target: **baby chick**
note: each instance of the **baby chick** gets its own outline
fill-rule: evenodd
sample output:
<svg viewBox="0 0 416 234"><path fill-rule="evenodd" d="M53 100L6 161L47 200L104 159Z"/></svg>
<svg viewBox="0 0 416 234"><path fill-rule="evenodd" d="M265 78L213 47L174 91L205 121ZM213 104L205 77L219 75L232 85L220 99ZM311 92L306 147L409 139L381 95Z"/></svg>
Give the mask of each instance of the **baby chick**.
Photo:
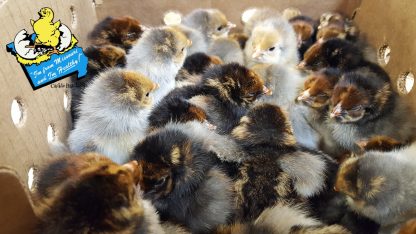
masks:
<svg viewBox="0 0 416 234"><path fill-rule="evenodd" d="M144 197L150 199L160 214L162 220L168 220L185 225L194 233L198 233L207 232L218 225L227 223L231 217L233 210L233 196L231 182L229 178L216 166L216 156L206 146L196 139L190 137L180 130L163 129L148 136L136 146L130 158L138 161L140 170L139 179L139 184L144 193Z"/></svg>
<svg viewBox="0 0 416 234"><path fill-rule="evenodd" d="M89 35L89 39L90 39L93 45L112 45L120 47L124 49L127 54L132 47L136 43L143 33L143 29L138 20L128 16L118 18L108 17L103 20L97 24Z"/></svg>
<svg viewBox="0 0 416 234"><path fill-rule="evenodd" d="M318 30L317 40L326 40L332 38L339 38L343 39L354 40L358 38L359 31L355 24L351 20L344 16L339 13L333 12L326 12L321 15Z"/></svg>
<svg viewBox="0 0 416 234"><path fill-rule="evenodd" d="M290 19L289 21L293 28L296 34L297 38L297 45L300 58L303 59L303 55L306 51L315 41L316 28L317 26L315 21L311 18L303 15L299 15Z"/></svg>
<svg viewBox="0 0 416 234"><path fill-rule="evenodd" d="M231 28L235 27L235 25L228 21L226 17L220 10L216 9L195 9L183 18L183 23L184 25L197 30L202 33L208 45L210 44L212 40L219 37L223 37L227 36Z"/></svg>
<svg viewBox="0 0 416 234"><path fill-rule="evenodd" d="M197 53L187 56L182 67L178 72L175 78L176 82L176 87L180 87L188 85L196 85L202 83L202 74L209 68L222 63L220 59L215 56L210 56L204 53Z"/></svg>
<svg viewBox="0 0 416 234"><path fill-rule="evenodd" d="M80 103L83 92L88 85L97 77L98 73L112 67L124 67L126 64L126 55L124 50L118 47L110 45L105 45L101 46L92 46L88 47L83 51L88 58L87 72L87 76L81 80L79 80L74 76L70 77L74 87L71 88L71 115L74 127L77 119L79 118L78 107Z"/></svg>
<svg viewBox="0 0 416 234"><path fill-rule="evenodd" d="M187 48L191 43L184 34L170 27L160 27L146 30L137 44L133 46L130 52L127 56L127 64L126 68L140 72L159 85L159 89L152 93L153 101L155 105L168 93L175 87L175 77L182 66L187 54Z"/></svg>
<svg viewBox="0 0 416 234"><path fill-rule="evenodd" d="M60 21L53 23L54 13L51 8L47 7L43 7L38 13L40 18L37 21L31 20L31 24L36 35L35 46L43 46L52 47L53 49L52 53L58 53L57 47L60 41L59 40L61 33L59 30L61 23Z"/></svg>
<svg viewBox="0 0 416 234"><path fill-rule="evenodd" d="M304 87L296 99L297 102L307 108L306 110L300 109L296 106L295 111L290 112L293 127L296 138L301 144L311 140L305 134L305 129L310 128L317 133L317 139L313 139L316 145L312 145L312 149L318 149L330 155L335 158L340 158L345 155L346 151L333 139L332 130L328 125L329 113L329 108L334 87L340 78L342 73L337 69L329 68L325 68L311 74L304 83ZM298 120L303 117L305 121L301 122ZM310 146L310 144L306 144L306 146Z"/></svg>
<svg viewBox="0 0 416 234"><path fill-rule="evenodd" d="M208 119L217 126L217 131L222 134L227 133L232 129L246 111L248 107L252 105L254 101L264 94L270 95L270 90L264 86L262 79L254 72L241 65L234 63L212 67L206 71L203 76L202 91L198 94L201 94L190 99L191 103L204 109L208 115Z"/></svg>
<svg viewBox="0 0 416 234"><path fill-rule="evenodd" d="M36 233L63 233L148 233L165 233L159 223L158 216L151 204L141 198L136 187L138 179L138 162L131 162L122 166L116 164L107 158L96 153L86 153L88 154L64 156L47 163L40 171L38 185L33 194L36 213L40 220L37 227Z"/></svg>
<svg viewBox="0 0 416 234"><path fill-rule="evenodd" d="M298 148L288 119L279 107L269 104L262 104L254 107L241 119L239 125L232 130L231 135L235 140L246 152L249 156L239 167L239 172L235 184L235 188L237 196L237 204L239 208L238 216L245 220L251 220L258 216L265 208L271 207L279 202L290 203L290 202L301 203L304 199L320 193L326 186L325 182L326 172L332 160L328 157L322 154L315 152Z"/></svg>
<svg viewBox="0 0 416 234"><path fill-rule="evenodd" d="M387 81L389 81L389 77L385 71L377 64L374 61L371 49L363 44L353 43L346 40L335 38L337 39L332 39L322 42L318 42L313 45L305 52L303 61L298 66L299 68L313 70L318 70L322 68L329 67L340 69L342 71L349 71L360 68L370 70L377 73Z"/></svg>
<svg viewBox="0 0 416 234"><path fill-rule="evenodd" d="M209 47L208 51L207 53L211 55L217 56L225 63L238 63L242 65L244 65L244 56L243 51L240 46L238 42L236 40L226 37L228 38L220 38L213 40L213 41Z"/></svg>
<svg viewBox="0 0 416 234"><path fill-rule="evenodd" d="M359 153L359 148L355 143L363 140L368 139L374 136L381 135L390 137L406 144L414 139L414 127L413 120L415 117L410 110L410 107L406 100L401 99L395 91L393 91L391 85L376 73L366 70L345 73L335 87L331 99L330 117L331 119L330 123L334 139L342 146L347 149L354 152ZM396 123L391 126L392 122Z"/></svg>
<svg viewBox="0 0 416 234"><path fill-rule="evenodd" d="M297 45L296 35L292 27L289 22L281 17L274 17L265 20L257 24L254 28L248 40L244 51L246 60L246 64L250 67L258 63L268 63L294 66L298 64L299 60Z"/></svg>
<svg viewBox="0 0 416 234"><path fill-rule="evenodd" d="M347 196L347 200L352 209L361 214L381 224L381 228L380 233L395 233L402 223L412 218L416 217L416 198L415 170L416 166L415 161L415 144L403 149L387 153L377 152L368 152L362 157L357 157L349 159L341 165L336 180L335 189Z"/></svg>
<svg viewBox="0 0 416 234"><path fill-rule="evenodd" d="M69 145L72 152L82 152L95 151L107 156L117 163L126 163L129 154L138 141L145 136L147 125L147 118L150 112L150 108L152 104L152 99L150 95L157 87L157 85L141 74L131 71L114 68L102 73L86 88L79 107L79 119L76 123L74 129L70 132L68 140Z"/></svg>

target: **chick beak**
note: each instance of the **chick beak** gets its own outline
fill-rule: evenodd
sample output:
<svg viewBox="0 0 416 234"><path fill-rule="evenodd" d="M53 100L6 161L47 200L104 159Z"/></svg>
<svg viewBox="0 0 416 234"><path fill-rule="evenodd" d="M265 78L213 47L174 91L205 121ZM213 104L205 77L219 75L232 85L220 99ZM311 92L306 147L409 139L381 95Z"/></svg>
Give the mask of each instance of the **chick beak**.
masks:
<svg viewBox="0 0 416 234"><path fill-rule="evenodd" d="M268 89L267 87L263 85L263 94L269 96L271 96L273 94L272 90Z"/></svg>
<svg viewBox="0 0 416 234"><path fill-rule="evenodd" d="M159 84L155 83L153 83L153 87L152 90L156 90L160 87Z"/></svg>
<svg viewBox="0 0 416 234"><path fill-rule="evenodd" d="M261 51L257 49L258 50L254 50L256 51L252 54L252 58L255 59L260 58L258 57L262 56L262 52Z"/></svg>
<svg viewBox="0 0 416 234"><path fill-rule="evenodd" d="M210 121L204 120L203 123L209 130L216 130L217 126L214 125L209 122Z"/></svg>
<svg viewBox="0 0 416 234"><path fill-rule="evenodd" d="M337 104L334 108L330 114L330 118L340 117L342 114L341 104Z"/></svg>
<svg viewBox="0 0 416 234"><path fill-rule="evenodd" d="M123 167L130 171L132 173L134 180L134 181L136 185L139 181L141 177L141 167L137 161L135 160L133 160L123 165Z"/></svg>
<svg viewBox="0 0 416 234"><path fill-rule="evenodd" d="M297 65L298 70L299 69L306 69L306 63L307 62L303 61L301 62Z"/></svg>
<svg viewBox="0 0 416 234"><path fill-rule="evenodd" d="M227 22L227 26L230 30L231 29L236 27L236 25L229 21Z"/></svg>
<svg viewBox="0 0 416 234"><path fill-rule="evenodd" d="M307 102L311 100L311 99L310 95L309 90L307 90L303 92L302 93L301 95L297 97L297 101L303 101Z"/></svg>
<svg viewBox="0 0 416 234"><path fill-rule="evenodd" d="M339 188L338 190L337 186L333 186L335 187L333 188L335 192L339 192Z"/></svg>
<svg viewBox="0 0 416 234"><path fill-rule="evenodd" d="M188 38L187 42L187 46L190 47L192 44L192 40L189 40Z"/></svg>

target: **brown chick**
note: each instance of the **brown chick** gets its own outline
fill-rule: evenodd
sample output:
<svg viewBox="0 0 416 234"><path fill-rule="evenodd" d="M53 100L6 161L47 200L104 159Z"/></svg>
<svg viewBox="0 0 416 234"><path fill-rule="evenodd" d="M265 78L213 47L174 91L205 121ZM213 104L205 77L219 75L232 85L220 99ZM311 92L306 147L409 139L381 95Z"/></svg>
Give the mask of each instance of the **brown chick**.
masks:
<svg viewBox="0 0 416 234"><path fill-rule="evenodd" d="M406 144L415 138L414 133L415 128L413 123L414 115L411 111L411 106L404 100L400 98L396 92L392 90L391 84L386 82L375 73L369 72L358 71L344 74L335 87L331 100L330 116L331 120L330 123L334 139L340 144L347 149L354 152L359 153L359 148L355 143L362 140L369 139L374 136L383 135L397 140Z"/></svg>
<svg viewBox="0 0 416 234"><path fill-rule="evenodd" d="M204 53L196 53L186 57L186 58L182 67L178 72L175 78L176 82L176 87L181 87L187 85L196 85L202 83L202 75L207 69L216 65L222 64L222 60L215 56L210 56Z"/></svg>
<svg viewBox="0 0 416 234"><path fill-rule="evenodd" d="M107 158L96 153L86 153L88 154L66 156L50 161L40 172L38 186L33 195L36 213L40 221L37 227L36 233L97 233L163 233L155 212L152 208L148 209L150 204L145 204L137 192L136 187L138 180L138 163L133 161L122 166L116 164Z"/></svg>
<svg viewBox="0 0 416 234"><path fill-rule="evenodd" d="M335 190L346 195L348 204L354 211L375 221L381 225L380 233L394 233L399 229L401 224L410 219L416 217L415 196L416 192L415 185L415 181L414 145L397 151L387 153L379 152L368 152L362 157L357 157L349 159L341 165L336 179Z"/></svg>
<svg viewBox="0 0 416 234"><path fill-rule="evenodd" d="M89 38L94 45L108 45L108 44L120 47L124 49L128 53L131 48L138 40L141 36L143 29L138 20L128 16L118 18L108 17L103 20L95 26L91 33L89 34Z"/></svg>
<svg viewBox="0 0 416 234"><path fill-rule="evenodd" d="M403 225L398 234L412 234L416 233L416 219L414 219L409 221L404 225Z"/></svg>
<svg viewBox="0 0 416 234"><path fill-rule="evenodd" d="M312 18L302 15L293 18L289 20L296 34L298 44L297 44L300 57L300 59L303 59L303 55L306 51L315 41L316 27L317 27L316 23Z"/></svg>

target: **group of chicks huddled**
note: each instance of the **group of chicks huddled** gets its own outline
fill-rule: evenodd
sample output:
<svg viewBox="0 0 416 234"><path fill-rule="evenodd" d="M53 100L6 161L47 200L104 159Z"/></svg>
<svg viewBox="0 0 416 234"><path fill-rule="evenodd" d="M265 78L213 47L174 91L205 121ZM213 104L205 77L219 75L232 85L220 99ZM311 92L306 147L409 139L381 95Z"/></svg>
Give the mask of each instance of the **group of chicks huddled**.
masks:
<svg viewBox="0 0 416 234"><path fill-rule="evenodd" d="M314 233L394 233L403 223L416 215L416 169L413 116L408 106L391 86L388 74L370 58L365 44L358 38L358 30L351 20L337 13L325 13L318 22L290 8L283 14L269 8L253 8L241 14L245 30L238 32L220 11L215 9L197 9L168 26L147 28L131 17L115 18L108 17L97 25L89 36L93 44L84 51L89 58L88 77L77 82L77 88L72 90L72 112L74 127L69 136L68 143L72 155L61 157L50 162L40 171L33 197L39 220L38 233Z"/></svg>

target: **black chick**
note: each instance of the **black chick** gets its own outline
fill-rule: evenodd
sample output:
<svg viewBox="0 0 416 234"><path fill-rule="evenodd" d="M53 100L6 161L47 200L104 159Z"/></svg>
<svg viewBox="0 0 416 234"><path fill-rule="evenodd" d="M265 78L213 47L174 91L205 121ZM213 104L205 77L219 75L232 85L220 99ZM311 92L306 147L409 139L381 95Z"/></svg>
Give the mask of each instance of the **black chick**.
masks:
<svg viewBox="0 0 416 234"><path fill-rule="evenodd" d="M357 44L341 39L331 39L324 42L317 42L306 51L304 55L304 58L298 66L303 69L317 70L328 67L337 68L343 72L355 70L360 69L358 70L369 71L375 73L386 82L390 81L388 74L378 65L368 60L366 55L363 51L363 48Z"/></svg>
<svg viewBox="0 0 416 234"><path fill-rule="evenodd" d="M216 166L216 155L205 148L204 144L184 134L181 130L163 129L150 135L137 145L132 153L131 158L138 161L140 169L139 184L144 193L144 197L150 199L160 214L162 220L168 220L185 225L194 233L206 233L218 225L227 223L231 217L233 210L233 197L231 182L229 178Z"/></svg>
<svg viewBox="0 0 416 234"><path fill-rule="evenodd" d="M256 99L265 94L268 95L271 93L269 89L265 87L262 79L253 71L241 65L234 63L209 68L203 75L203 81L201 87L203 91L201 94L190 99L191 102L205 110L208 115L208 119L217 126L217 131L222 134L227 133L237 124L240 118L253 103Z"/></svg>
<svg viewBox="0 0 416 234"><path fill-rule="evenodd" d="M207 69L216 65L222 64L221 60L215 56L210 56L204 53L200 52L191 55L186 58L182 67L178 72L175 78L176 82L176 87L181 87L185 85L194 85L202 83L202 75Z"/></svg>
<svg viewBox="0 0 416 234"><path fill-rule="evenodd" d="M98 74L106 69L114 67L124 67L126 64L126 54L124 50L118 47L110 45L105 45L101 46L90 46L83 51L88 58L87 72L87 76L79 81L75 76L71 77L73 87L71 89L71 104L70 108L73 125L71 126L75 126L75 123L79 116L77 109L80 103L82 94L84 90L94 79Z"/></svg>
<svg viewBox="0 0 416 234"><path fill-rule="evenodd" d="M36 213L40 220L37 227L36 233L46 234L51 233L127 233L164 233L159 223L158 217L151 205L141 199L135 186L138 181L138 162L131 162L122 166L116 164L107 158L96 153L86 153L88 154L64 156L49 163L40 171L38 185L33 194Z"/></svg>
<svg viewBox="0 0 416 234"><path fill-rule="evenodd" d="M317 27L317 22L311 18L307 16L301 15L294 17L289 20L296 34L297 38L299 55L300 55L300 59L303 59L303 55L310 46L315 42L315 38Z"/></svg>
<svg viewBox="0 0 416 234"><path fill-rule="evenodd" d="M206 113L203 109L191 103L187 100L182 97L175 97L174 95L170 96L169 94L156 106L155 106L149 116L149 132L151 132L166 125L170 122L176 122L183 123L195 120L205 124L209 127L215 129L215 127L208 122Z"/></svg>
<svg viewBox="0 0 416 234"><path fill-rule="evenodd" d="M233 129L231 135L244 149L250 157L241 164L235 185L236 194L237 194L238 217L246 222L254 219L266 208L271 207L278 203L286 204L291 203L295 203L300 204L307 198L320 193L325 187L325 176L330 164L334 163L331 159L323 154L303 149L298 147L294 138L291 127L286 116L279 107L269 104L262 104L252 108L241 120L238 126Z"/></svg>
<svg viewBox="0 0 416 234"><path fill-rule="evenodd" d="M132 47L138 40L143 32L143 28L138 20L128 16L118 18L108 17L106 18L96 25L89 35L89 39L91 40L93 45L112 45L120 47L124 49L127 54Z"/></svg>
<svg viewBox="0 0 416 234"><path fill-rule="evenodd" d="M330 116L333 121L330 122L334 138L337 142L345 148L356 153L361 152L356 143L362 140L366 140L378 135L387 136L405 144L413 141L415 137L415 127L413 123L414 115L411 110L411 106L394 91L389 83L380 78L376 73L356 71L344 74L335 87L331 100Z"/></svg>

